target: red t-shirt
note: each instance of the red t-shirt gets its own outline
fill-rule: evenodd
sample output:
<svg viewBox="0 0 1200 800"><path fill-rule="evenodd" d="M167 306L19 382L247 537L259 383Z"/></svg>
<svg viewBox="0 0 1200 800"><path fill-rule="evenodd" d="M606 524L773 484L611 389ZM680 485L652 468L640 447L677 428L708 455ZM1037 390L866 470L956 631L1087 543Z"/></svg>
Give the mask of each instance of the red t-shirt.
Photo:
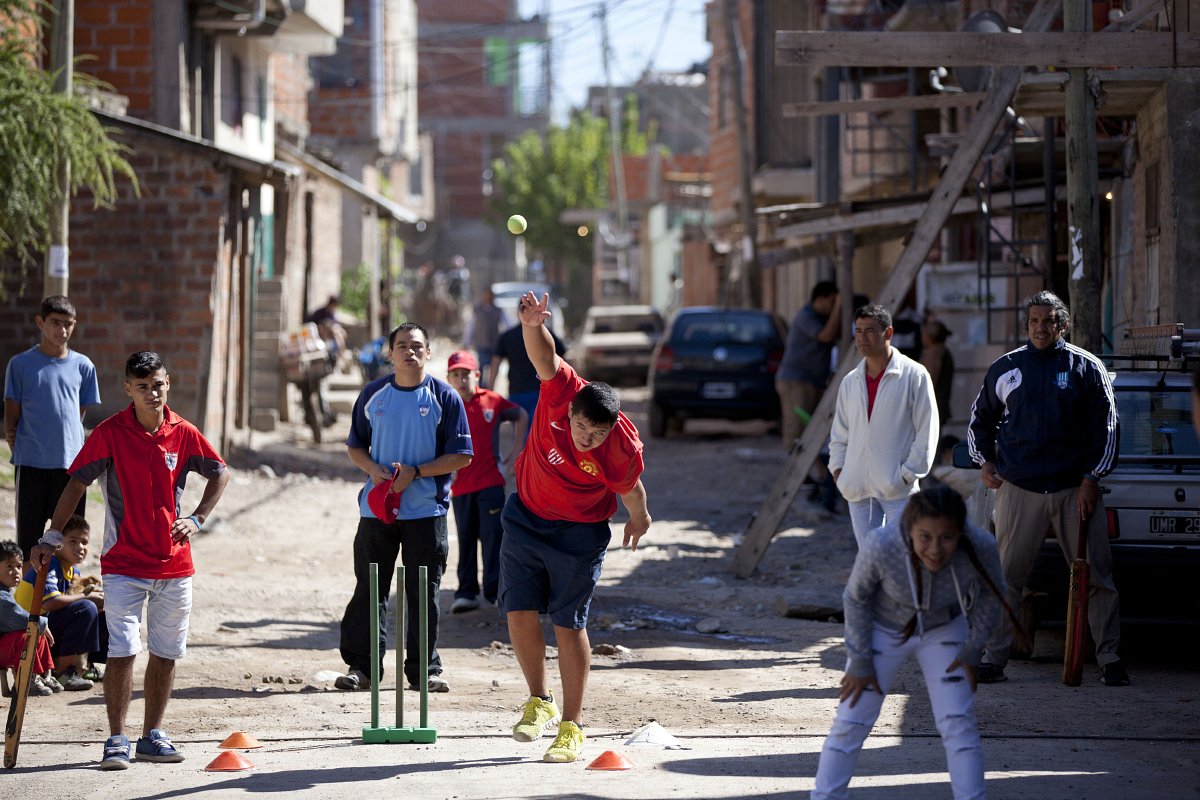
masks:
<svg viewBox="0 0 1200 800"><path fill-rule="evenodd" d="M864 366L865 383L867 391L868 407L867 412L868 420L870 419L873 411L873 407L881 380L886 370L886 368L873 378L866 371Z"/></svg>
<svg viewBox="0 0 1200 800"><path fill-rule="evenodd" d="M624 414L620 414L616 425L600 446L583 453L576 449L570 432L569 403L586 383L565 361L553 378L541 384L538 402L527 443L516 464L518 495L529 510L544 519L578 522L600 522L608 519L616 512L616 495L629 493L635 486L643 470L642 445L637 430Z"/></svg>
<svg viewBox="0 0 1200 800"><path fill-rule="evenodd" d="M188 473L195 472L211 479L225 470L225 463L198 429L165 406L163 423L155 433L148 433L136 419L133 405L101 422L90 435L69 469L71 476L88 485L107 473L104 489L107 512L103 543L100 549L101 573L156 580L186 577L194 574L189 541L172 543L170 527L181 514L178 501L183 492Z"/></svg>
<svg viewBox="0 0 1200 800"><path fill-rule="evenodd" d="M471 463L456 472L452 486L452 496L461 496L506 483L498 466L498 434L500 423L504 421L516 422L520 413L520 407L493 391L478 388L472 398L464 404L474 452Z"/></svg>

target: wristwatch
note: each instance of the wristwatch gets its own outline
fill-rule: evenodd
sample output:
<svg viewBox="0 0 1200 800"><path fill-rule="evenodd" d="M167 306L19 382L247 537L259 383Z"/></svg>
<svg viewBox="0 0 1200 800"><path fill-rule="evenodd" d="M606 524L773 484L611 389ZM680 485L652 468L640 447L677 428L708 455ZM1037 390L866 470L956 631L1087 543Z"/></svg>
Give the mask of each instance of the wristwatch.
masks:
<svg viewBox="0 0 1200 800"><path fill-rule="evenodd" d="M422 477L421 469L419 465L414 465L414 480Z"/></svg>

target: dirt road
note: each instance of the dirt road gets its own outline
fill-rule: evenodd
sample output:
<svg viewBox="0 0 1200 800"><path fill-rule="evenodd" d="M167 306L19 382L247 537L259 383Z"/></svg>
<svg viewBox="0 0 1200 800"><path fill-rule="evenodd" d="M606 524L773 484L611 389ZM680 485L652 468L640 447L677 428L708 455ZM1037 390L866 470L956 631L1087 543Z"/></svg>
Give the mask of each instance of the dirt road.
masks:
<svg viewBox="0 0 1200 800"><path fill-rule="evenodd" d="M331 675L344 668L337 654L338 622L352 589L350 546L356 525L355 496L359 483L339 444L312 446L301 429L251 442L256 452L235 457L237 471L213 523L195 545L198 574L189 652L180 665L166 725L189 759L178 765L135 764L125 773L102 773L94 768L106 733L101 690L31 700L18 769L0 774L3 796L176 797L409 795L433 798L568 797L806 797L821 743L831 721L843 656L840 624L780 617L779 601L836 607L854 554L846 516L831 519L800 498L756 576L744 581L733 577L729 567L736 542L786 460L775 438L756 425L706 425L648 445L646 483L655 524L638 552L612 548L593 609L592 644L625 648L595 657L587 704L589 748L582 764L540 764L544 744L519 745L508 734L526 693L500 617L491 609L450 616L453 576L442 583L442 654L452 692L429 699L438 741L432 745L361 745L359 732L369 717L369 694L333 691ZM1200 676L1155 635L1126 650L1135 684L1116 690L1099 685L1090 664L1083 687L1062 687L1054 650L1062 636L1041 636L1037 660L1011 664L1009 683L980 688L979 705L992 798L1151 798L1200 796ZM856 798L937 798L951 795L921 678L909 669L889 701L853 785ZM219 741L234 730L248 730L267 745L248 754L256 769L242 773L205 773ZM622 743L632 730L655 720L690 749L626 748ZM630 772L587 772L586 762L608 748L628 753L638 766ZM636 423L643 423L645 390L628 390L624 400ZM0 525L11 526L13 491L0 486ZM131 730L140 728L141 690L130 713ZM97 527L103 514L94 502L88 515ZM386 694L383 719L392 717L391 694ZM618 543L623 516L613 522Z"/></svg>

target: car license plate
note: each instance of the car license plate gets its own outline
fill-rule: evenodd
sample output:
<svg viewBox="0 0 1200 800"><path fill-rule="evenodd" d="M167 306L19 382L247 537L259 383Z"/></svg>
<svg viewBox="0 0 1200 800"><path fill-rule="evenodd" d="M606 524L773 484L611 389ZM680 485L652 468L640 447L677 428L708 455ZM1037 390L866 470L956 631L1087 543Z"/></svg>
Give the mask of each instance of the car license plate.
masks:
<svg viewBox="0 0 1200 800"><path fill-rule="evenodd" d="M737 395L737 389L736 384L729 382L709 382L702 385L701 390L701 396L706 399L718 400L719 399L734 399Z"/></svg>
<svg viewBox="0 0 1200 800"><path fill-rule="evenodd" d="M1158 511L1150 513L1149 522L1149 534L1151 538L1155 538L1189 534L1200 535L1200 513L1185 511Z"/></svg>

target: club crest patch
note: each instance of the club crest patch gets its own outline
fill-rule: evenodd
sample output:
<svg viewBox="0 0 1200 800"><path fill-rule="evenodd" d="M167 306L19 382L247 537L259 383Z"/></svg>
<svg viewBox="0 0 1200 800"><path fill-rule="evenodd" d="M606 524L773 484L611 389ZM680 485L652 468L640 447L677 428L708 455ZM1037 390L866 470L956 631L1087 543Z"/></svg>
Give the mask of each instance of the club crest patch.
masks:
<svg viewBox="0 0 1200 800"><path fill-rule="evenodd" d="M427 404L423 404L418 407L419 416L424 417L428 416L431 411L431 406Z"/></svg>
<svg viewBox="0 0 1200 800"><path fill-rule="evenodd" d="M493 420L495 415L495 410L490 408L483 410L483 417L486 422L490 424Z"/></svg>
<svg viewBox="0 0 1200 800"><path fill-rule="evenodd" d="M547 458L550 463L554 465L560 465L566 462L563 457L555 448L551 448L547 454Z"/></svg>
<svg viewBox="0 0 1200 800"><path fill-rule="evenodd" d="M1059 389L1065 389L1069 387L1070 372L1067 371L1056 373L1055 384Z"/></svg>
<svg viewBox="0 0 1200 800"><path fill-rule="evenodd" d="M600 472L598 465L593 460L585 460L579 463L579 466L581 470L593 476L598 476Z"/></svg>
<svg viewBox="0 0 1200 800"><path fill-rule="evenodd" d="M167 468L171 471L175 471L178 461L178 453L170 452L164 452L164 460Z"/></svg>

